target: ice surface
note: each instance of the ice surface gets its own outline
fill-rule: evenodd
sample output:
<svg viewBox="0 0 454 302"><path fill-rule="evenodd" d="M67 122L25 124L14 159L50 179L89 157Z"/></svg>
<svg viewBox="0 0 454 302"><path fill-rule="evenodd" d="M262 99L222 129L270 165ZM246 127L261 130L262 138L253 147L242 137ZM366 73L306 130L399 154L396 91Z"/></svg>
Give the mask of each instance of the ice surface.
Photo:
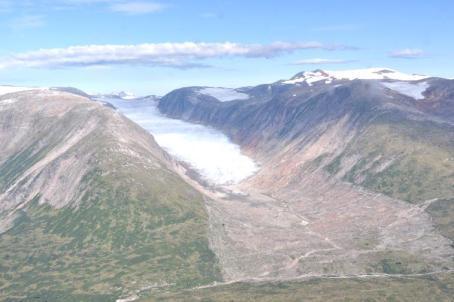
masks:
<svg viewBox="0 0 454 302"><path fill-rule="evenodd" d="M129 118L134 121L142 127L152 133L159 145L178 159L188 163L207 181L213 184L220 185L232 184L237 183L255 173L258 168L252 159L242 154L239 146L233 143L222 133L216 130L202 125L189 123L179 120L166 117L160 113L154 101L138 100L126 101L119 99L114 99L102 98L101 101L108 102L116 107Z"/></svg>

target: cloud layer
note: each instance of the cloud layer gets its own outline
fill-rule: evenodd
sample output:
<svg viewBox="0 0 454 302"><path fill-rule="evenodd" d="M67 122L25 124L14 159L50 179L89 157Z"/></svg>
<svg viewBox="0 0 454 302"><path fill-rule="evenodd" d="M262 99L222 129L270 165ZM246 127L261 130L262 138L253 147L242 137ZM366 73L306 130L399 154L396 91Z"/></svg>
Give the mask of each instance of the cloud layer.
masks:
<svg viewBox="0 0 454 302"><path fill-rule="evenodd" d="M243 44L227 42L222 43L184 42L182 43L155 43L131 45L98 45L76 46L65 48L43 49L13 55L7 58L0 59L0 68L24 67L41 68L58 68L76 66L132 65L162 66L180 68L185 68L205 66L201 61L207 59L226 57L265 58L269 58L305 49L320 49L325 50L348 49L350 47L327 45L317 42L297 42L293 43L281 42L276 42L269 44Z"/></svg>

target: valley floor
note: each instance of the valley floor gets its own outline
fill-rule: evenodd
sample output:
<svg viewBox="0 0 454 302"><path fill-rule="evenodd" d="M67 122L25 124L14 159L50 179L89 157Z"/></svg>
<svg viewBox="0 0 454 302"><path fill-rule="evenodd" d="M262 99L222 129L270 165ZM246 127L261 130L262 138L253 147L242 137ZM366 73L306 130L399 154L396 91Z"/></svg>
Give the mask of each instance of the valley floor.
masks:
<svg viewBox="0 0 454 302"><path fill-rule="evenodd" d="M336 189L337 197L332 196L323 187L319 187L319 199L311 195L309 190L304 194L287 195L285 200L269 196L247 186L235 187L205 191L207 196L206 203L210 219L210 233L211 245L220 260L225 281L259 280L264 281L287 280L309 277L338 276L371 276L423 274L453 270L451 259L452 249L450 242L435 231L425 210L430 203L412 205L375 194L360 192L355 188L344 184L329 184Z"/></svg>
<svg viewBox="0 0 454 302"><path fill-rule="evenodd" d="M152 291L149 301L451 301L454 294L454 271L452 265L452 248L449 241L434 230L426 210L434 201L413 205L358 189L345 183L330 183L325 186L317 186L311 181L301 182L306 193L296 192L286 195L286 201L258 191L248 184L226 187L207 187L183 175L190 182L207 196L205 200L210 219L210 244L220 260L225 282L202 286L181 292Z"/></svg>
<svg viewBox="0 0 454 302"><path fill-rule="evenodd" d="M194 289L180 292L163 292L155 293L147 301L278 301L397 301L438 301L453 301L454 293L454 276L453 272L431 274L424 276L386 277L370 276L366 278L351 277L345 278L314 278L302 281L272 282L234 283Z"/></svg>

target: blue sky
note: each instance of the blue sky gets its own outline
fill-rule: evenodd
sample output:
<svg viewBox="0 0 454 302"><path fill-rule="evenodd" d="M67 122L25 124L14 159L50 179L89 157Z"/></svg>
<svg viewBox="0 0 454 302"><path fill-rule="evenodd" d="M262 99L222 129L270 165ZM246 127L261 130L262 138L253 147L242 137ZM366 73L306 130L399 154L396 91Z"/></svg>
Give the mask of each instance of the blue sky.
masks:
<svg viewBox="0 0 454 302"><path fill-rule="evenodd" d="M301 70L388 67L411 73L419 73L454 78L454 41L453 37L454 19L454 2L449 0L355 1L350 0L288 1L246 1L110 0L0 0L0 35L2 39L0 50L0 84L44 86L74 86L90 92L104 92L126 90L141 94L163 94L175 88L194 85L226 86L235 87L270 82L289 77Z"/></svg>

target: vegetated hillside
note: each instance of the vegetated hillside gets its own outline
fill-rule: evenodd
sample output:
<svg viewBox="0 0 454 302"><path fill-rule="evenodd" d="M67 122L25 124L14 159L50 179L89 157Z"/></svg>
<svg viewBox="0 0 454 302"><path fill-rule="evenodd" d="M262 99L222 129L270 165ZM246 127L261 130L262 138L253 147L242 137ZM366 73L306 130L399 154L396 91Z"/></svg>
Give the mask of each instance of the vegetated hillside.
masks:
<svg viewBox="0 0 454 302"><path fill-rule="evenodd" d="M159 147L148 133L110 108L80 96L59 91L29 91L0 97L0 218L0 300L64 301L103 300L110 301L154 287L186 288L208 283L220 279L216 258L208 244L208 219L201 195L180 178L173 168L175 164Z"/></svg>
<svg viewBox="0 0 454 302"><path fill-rule="evenodd" d="M212 301L227 302L234 301L238 302L261 301L269 302L280 301L292 302L307 301L321 302L330 301L372 301L376 302L399 301L418 301L425 302L452 301L454 277L452 274L438 274L429 276L374 278L337 278L315 279L300 281L272 282L240 283L236 283L213 287L204 288L188 291L160 293L155 293L153 297L145 301L149 302L156 301Z"/></svg>
<svg viewBox="0 0 454 302"><path fill-rule="evenodd" d="M453 269L452 231L453 213L450 201L454 195L454 122L451 116L445 114L454 104L450 96L454 90L452 81L433 78L414 81L383 79L364 80L332 79L307 83L296 76L294 80L277 82L270 85L238 89L243 93L249 93L249 99L220 102L213 97L201 96L199 88L187 88L175 91L163 97L158 105L161 111L170 116L212 126L222 130L242 146L243 150L259 161L261 168L258 173L241 184L240 188L247 192L260 192L270 197L264 202L252 195L241 202L220 202L212 212L219 216L219 236L226 236L224 242L232 242L218 248L221 261L229 270L233 280L246 277L261 279L338 275L425 273ZM280 239L279 244L269 240L270 234ZM235 221L250 224L242 224L242 232ZM223 254L235 254L235 258L224 257ZM231 204L249 209L238 210Z"/></svg>
<svg viewBox="0 0 454 302"><path fill-rule="evenodd" d="M454 81L433 78L424 80L428 86L422 99L415 99L384 86L383 81L371 80L339 80L328 83L302 84L289 85L278 82L268 86L269 100L262 102L254 101L256 88L243 89L251 93L250 100L221 102L202 96L192 89L177 90L162 98L159 107L161 111L169 116L210 125L223 130L234 140L262 161L264 168L256 178L256 183L265 183L267 178L276 186L285 187L294 182L302 174L323 171L338 179L362 186L379 193L414 203L436 198L446 198L454 196L454 120L450 113L454 108ZM284 169L293 171L286 174Z"/></svg>

